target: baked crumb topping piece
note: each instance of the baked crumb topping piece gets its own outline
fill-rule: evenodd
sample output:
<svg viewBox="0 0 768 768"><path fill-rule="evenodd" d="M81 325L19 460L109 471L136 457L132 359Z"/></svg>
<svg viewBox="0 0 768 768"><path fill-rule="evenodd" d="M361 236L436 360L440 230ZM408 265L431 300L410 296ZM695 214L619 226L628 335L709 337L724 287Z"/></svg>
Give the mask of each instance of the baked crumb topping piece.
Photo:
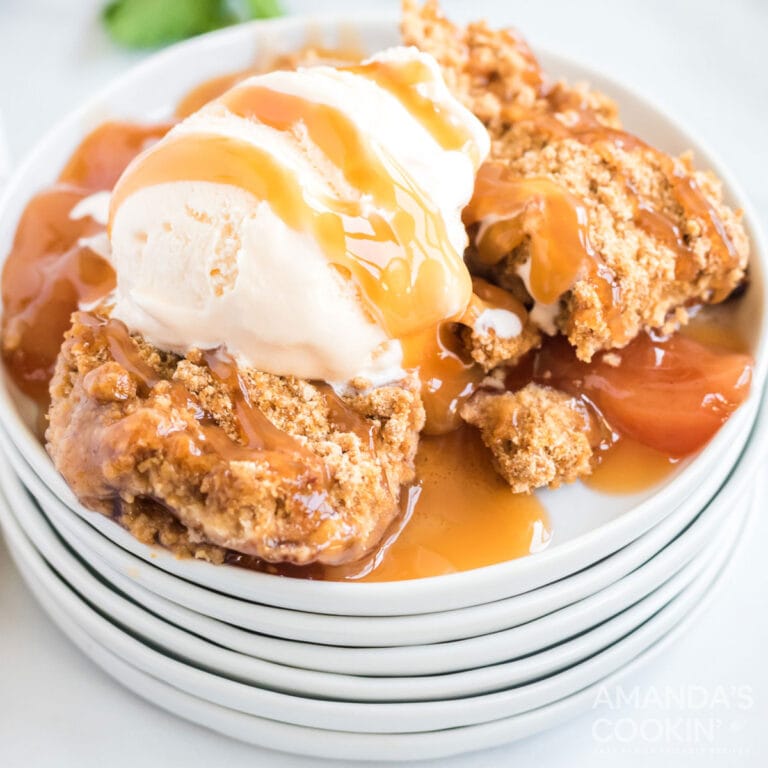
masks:
<svg viewBox="0 0 768 768"><path fill-rule="evenodd" d="M479 429L484 443L492 452L496 469L515 493L528 493L540 487L556 488L564 482L571 482L591 472L592 449L589 438L590 418L582 402L554 389L531 383L516 392L499 393L481 390L462 407L461 415L466 421Z"/></svg>
<svg viewBox="0 0 768 768"><path fill-rule="evenodd" d="M51 386L52 403L46 444L55 464L77 495L89 505L111 513L116 495L129 505L142 498L154 499L170 510L195 538L273 562L336 564L355 560L376 544L382 532L397 514L400 487L414 478L414 454L425 414L413 382L362 391L342 400L326 386L246 369L238 372L237 390L229 385L201 352L182 358L162 353L137 337L130 337L120 324L77 312L63 345ZM247 419L260 418L261 437L253 435ZM244 414L244 401L253 413ZM128 511L129 520L141 513Z"/></svg>
<svg viewBox="0 0 768 768"><path fill-rule="evenodd" d="M436 57L453 92L482 119L492 136L491 166L484 181L482 172L475 195L497 196L507 201L498 218L515 224L493 227L493 205L469 205L467 221L473 241L466 257L472 271L525 298L528 306L542 304L541 297L531 296L536 261L547 246L557 245L564 257L547 263L550 275L562 270L566 288L543 315L568 337L582 360L589 361L597 351L622 347L641 332L653 329L672 331L687 320L686 305L724 300L743 280L750 248L739 214L723 203L721 184L711 173L694 170L691 156L669 157L622 130L616 106L608 97L582 86L547 83L527 44L512 30L493 30L481 21L460 29L441 15L436 2L405 1L402 27L403 39ZM583 264L568 254L569 225L571 241L581 240ZM508 203L517 193L522 201L517 206ZM568 209L574 211L574 222L568 223ZM541 223L544 207L550 223Z"/></svg>
<svg viewBox="0 0 768 768"><path fill-rule="evenodd" d="M131 502L125 502L116 496L111 514L112 518L138 540L148 546L159 545L172 553L179 559L197 559L219 565L226 561L229 551L225 548L205 541L199 533L185 526L165 507L158 503L148 499L136 498Z"/></svg>
<svg viewBox="0 0 768 768"><path fill-rule="evenodd" d="M492 329L481 332L474 328L464 326L460 328L461 337L473 360L481 366L487 372L503 364L515 365L527 352L540 346L542 337L540 331L535 324L529 321L523 327L518 335L506 337L498 334Z"/></svg>

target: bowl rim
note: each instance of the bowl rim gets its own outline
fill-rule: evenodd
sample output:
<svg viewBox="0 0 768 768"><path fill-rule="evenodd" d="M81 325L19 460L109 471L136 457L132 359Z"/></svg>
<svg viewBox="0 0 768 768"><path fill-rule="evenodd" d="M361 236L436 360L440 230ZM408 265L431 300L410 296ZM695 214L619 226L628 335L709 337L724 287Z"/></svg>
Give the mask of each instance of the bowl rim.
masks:
<svg viewBox="0 0 768 768"><path fill-rule="evenodd" d="M358 737L365 741L393 738L420 743L426 740L433 743L436 733L453 733L458 737L469 732L481 732L514 722L516 718L546 710L551 706L555 707L566 698L578 695L579 690L592 689L595 683L604 683L629 668L634 668L638 659L643 658L680 625L701 600L712 593L711 587L719 582L722 574L743 540L743 531L750 521L750 511L746 511L740 523L732 544L719 562L719 556L705 565L701 573L677 599L666 604L652 619L622 641L621 648L608 655L618 655L630 645L634 650L615 667L597 680L589 680L580 688L534 708L528 709L493 720L481 720L476 723L447 730L413 731L409 734L380 732L375 734L358 727L357 732L330 730L312 725L297 725L289 729L299 734L303 728L318 734L336 735L344 741ZM57 623L65 618L68 626L76 627L88 641L89 645L106 650L104 642L90 632L76 616L82 617L84 611L97 621L110 623L81 600L74 611L68 611L64 603L77 599L77 594L44 560L28 539L25 548L14 553L14 558L38 600ZM163 682L196 698L226 708L232 713L247 714L242 707L207 697L210 693L191 692L188 687L169 680L166 675L162 675ZM114 653L116 657L132 668L149 672L144 665L127 659L124 653ZM54 601L50 589L53 585L57 591L66 590L66 600L62 603ZM26 536L15 520L10 521L15 524L14 535ZM262 721L258 714L247 715L258 723ZM0 510L0 515L13 517L9 510ZM272 720L274 725L292 725L279 720Z"/></svg>
<svg viewBox="0 0 768 768"><path fill-rule="evenodd" d="M353 598L355 603L374 602L384 598L396 603L399 597L413 603L418 590L420 602L429 602L437 595L450 592L460 586L480 590L495 581L519 579L527 571L543 572L553 561L566 559L586 550L599 539L610 540L639 522L652 509L664 504L671 496L670 489L680 490L691 467L701 462L703 456L713 456L735 436L736 414L678 476L648 499L601 526L535 555L463 572L400 582L359 583L351 582L325 582L290 579L223 566L215 568L220 573L211 582L211 587L222 591L222 574L226 573L226 580L247 581L247 591L266 593L277 590L289 600L294 592L311 604L318 597L331 602ZM215 51L235 40L253 37L257 31L263 35L312 29L343 31L349 29L383 31L390 28L394 20L393 15L374 12L348 16L323 14L294 16L248 23L185 41L147 58L108 84L50 128L9 180L0 199L0 220L5 215L12 199L41 156L76 124L80 124L114 93L172 64L181 56L208 48ZM727 198L736 202L743 211L752 246L752 265L757 264L763 301L759 340L754 352L756 362L750 399L739 410L744 412L760 398L768 369L768 314L765 310L765 297L768 284L768 253L760 222L750 201L725 165L684 123L635 90L572 58L538 49L537 54L548 63L547 69L575 70L602 89L617 94L619 102L632 102L686 138L697 154L699 165L713 169L723 182ZM0 418L25 457L43 451L24 424L10 396L3 375L0 387ZM158 547L158 556L173 556ZM53 467L44 451L42 456Z"/></svg>
<svg viewBox="0 0 768 768"><path fill-rule="evenodd" d="M577 664L525 684L485 694L437 701L387 702L360 702L323 700L269 690L219 675L209 670L206 665L194 666L167 654L124 630L119 623L89 607L69 581L49 565L62 582L61 588L69 591L67 598L79 608L84 626L96 641L107 645L125 660L189 693L256 716L268 717L292 724L333 730L354 715L354 722L348 730L360 733L415 733L476 725L544 706L581 689L619 669L645 647L638 639L653 629L652 635L658 632L653 617L620 640ZM721 536L727 541L727 547L719 547L720 540L716 538L706 544L699 555L647 597L662 610L678 597L684 597L690 587L715 576L727 563L747 515L747 510L741 510L738 517L726 518ZM28 549L46 562L29 539Z"/></svg>
<svg viewBox="0 0 768 768"><path fill-rule="evenodd" d="M148 603L129 589L126 594L144 610L154 613L167 623L175 624L181 631L197 635L232 651L278 665L304 668L330 674L392 676L411 678L426 672L439 676L461 674L457 664L449 671L425 670L419 665L419 670L399 670L395 658L384 658L380 666L367 668L359 665L345 666L353 654L368 653L401 656L421 652L411 644L399 646L395 651L380 648L366 649L349 649L343 641L324 654L315 653L311 661L305 651L317 651L316 641L298 643L280 638L268 639L248 631L249 648L240 642L241 630L230 631L224 622L213 620L224 631L213 633L210 629L210 618L185 609L168 611L169 600L142 584L139 577L121 573L117 584L112 583L113 571L109 563L87 547L78 546L81 542L76 532L59 526L60 520L49 517L50 511L40 506L24 488L11 467L0 467L0 487L4 488L6 500L13 498L12 513L30 539L58 569L59 565L40 545L35 530L45 525L45 536L60 538L70 551L69 556L102 576L113 591L126 592L122 582L132 585L135 578L140 590L150 595ZM666 551L602 591L576 603L582 613L589 604L590 617L575 618L580 622L588 618L590 626L580 632L583 637L616 620L630 608L613 601L617 611L606 612L599 605L630 586L635 606L642 604L667 582L699 557L711 541L720 541L714 534L729 519L734 504L739 507L749 490L750 469L742 465L717 496L680 536L668 545ZM562 648L578 638L555 627L552 635L543 624L551 623L550 616L542 616L534 633L537 638L543 630L546 638L561 637L556 646ZM526 642L512 643L515 659L522 663L521 655L540 653L537 641L530 637ZM473 651L460 664L461 670L470 669L467 664L489 636L498 632L475 634ZM483 667L511 662L495 655L491 658L483 651ZM561 610L556 624L569 623L572 604ZM274 653L275 646L293 649L295 655ZM98 604L106 610L108 604L100 600ZM749 464L757 460L754 451ZM274 650L265 652L265 644ZM598 614L597 624L591 624Z"/></svg>
<svg viewBox="0 0 768 768"><path fill-rule="evenodd" d="M624 575L603 583L598 589L590 589L588 594L536 613L517 625L540 619L546 614L564 610L573 604L587 600L644 567L665 549L675 544L735 481L741 483L745 474L751 471L764 441L765 433L753 429L743 448L736 442L728 446L729 455L736 452L740 455L723 482L715 475L709 474L682 504L665 516L659 525L668 526L670 520L684 518L685 522L673 537L652 535L653 547L647 551L643 561L627 567L623 561L629 557L628 548L638 542L640 537L598 563L539 588L512 597L435 612L433 604L424 610L401 614L370 615L365 613L333 615L318 612L318 606L306 607L297 614L294 607L255 605L256 609L275 609L288 616L292 613L302 625L302 617L315 617L326 625L328 619L334 622L334 633L354 634L369 621L432 623L436 613L451 624L477 609L508 615L507 607L520 597L538 609L538 597L543 589L558 593L570 579L589 576L589 571L613 559ZM238 606L249 607L249 599L213 591L210 585L186 579L165 566L167 562L142 557L143 546L127 532L95 513L90 513L90 522L70 510L40 479L0 427L0 449L26 489L60 530L67 529L80 543L80 549L88 549L110 566L134 578L141 578L148 589L162 593L159 583L172 584L177 602L184 603L183 593L198 588L203 590L192 609L204 613L213 605L222 613L216 619L237 625L238 621L231 612ZM471 639L479 634L508 629L508 624L497 629L455 637L407 643L411 645L427 645ZM336 644L336 640L308 640L304 637L287 637L273 633L289 642ZM357 648L403 645L401 641L380 643L355 642ZM642 535L655 534L661 527L656 526ZM222 597L231 608L223 612ZM256 631L261 633L264 628L253 623ZM365 636L381 634L377 628ZM763 421L768 413L764 408L760 415Z"/></svg>
<svg viewBox="0 0 768 768"><path fill-rule="evenodd" d="M113 572L104 571L72 546L72 540L61 532L29 496L19 501L6 478L2 483L9 512L28 539L49 564L90 603L95 604L144 643L153 645L184 659L190 664L213 670L216 674L292 695L365 702L439 701L461 697L487 695L493 691L529 683L542 676L563 670L606 648L647 621L657 609L660 591L683 570L692 565L693 581L698 570L693 564L711 556L721 538L708 536L712 531L701 531L704 541L681 566L666 577L645 597L583 633L528 655L488 667L424 677L373 678L367 682L356 674L298 668L250 655L248 679L239 670L237 659L242 659L243 652L224 643L219 635L208 635L206 620L185 624L184 611L168 613L163 601L146 604L127 588L132 585L131 579L122 575L113 583ZM743 482L730 490L734 499L742 499L749 491L747 483ZM723 531L730 517L725 514L711 520L709 526ZM500 667L513 674L500 686L498 671ZM459 687L448 685L430 688L430 680L449 681ZM305 674L310 674L313 685L301 688ZM527 669L534 656L539 657L534 670ZM117 600L117 613L109 608L114 596ZM372 686L378 689L376 697L368 697ZM14 504L10 502L8 491L13 491Z"/></svg>

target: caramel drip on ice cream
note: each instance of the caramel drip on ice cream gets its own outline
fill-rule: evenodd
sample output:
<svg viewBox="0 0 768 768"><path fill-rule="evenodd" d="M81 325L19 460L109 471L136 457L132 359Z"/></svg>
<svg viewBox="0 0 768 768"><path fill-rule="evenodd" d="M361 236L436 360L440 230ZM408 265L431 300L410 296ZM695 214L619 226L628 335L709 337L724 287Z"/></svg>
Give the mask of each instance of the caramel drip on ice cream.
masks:
<svg viewBox="0 0 768 768"><path fill-rule="evenodd" d="M394 96L407 111L427 130L443 149L450 151L469 150L473 160L477 165L481 159L476 153L471 132L460 121L423 93L423 86L432 79L433 75L428 65L418 59L406 62L394 62L378 59L374 59L361 64L340 68L345 71L364 76Z"/></svg>
<svg viewBox="0 0 768 768"><path fill-rule="evenodd" d="M250 143L233 138L191 133L172 138L145 154L120 180L112 197L112 216L128 196L145 187L175 181L203 181L234 185L269 203L273 211L292 229L308 232L323 250L330 262L354 280L370 313L392 338L400 338L434 325L462 310L472 293L468 272L449 241L443 218L395 160L381 153L346 114L332 107L259 86L245 85L224 96L223 103L234 113L285 132L303 124L312 139L359 194L348 200L342 195L310 190L298 177L297 173L270 153Z"/></svg>

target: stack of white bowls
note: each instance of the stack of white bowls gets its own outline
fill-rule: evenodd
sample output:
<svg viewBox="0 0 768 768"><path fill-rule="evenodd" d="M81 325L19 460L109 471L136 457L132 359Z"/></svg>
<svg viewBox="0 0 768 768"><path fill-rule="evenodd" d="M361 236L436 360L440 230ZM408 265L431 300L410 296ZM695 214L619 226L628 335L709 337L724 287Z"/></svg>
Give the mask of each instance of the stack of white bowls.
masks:
<svg viewBox="0 0 768 768"><path fill-rule="evenodd" d="M71 640L119 681L159 706L239 739L285 751L333 758L415 760L489 747L544 729L590 705L599 687L653 654L675 635L715 584L733 551L745 521L757 463L765 449L768 416L758 413L768 359L763 304L765 253L753 228L754 259L750 287L740 308L752 321L756 367L752 396L703 451L655 489L630 496L609 496L577 485L541 495L553 521L554 537L547 551L521 559L464 573L400 583L332 583L298 580L175 558L162 549L141 544L107 518L83 508L57 473L29 427L29 409L4 378L0 391L0 445L7 459L0 469L0 517L10 551L38 599ZM177 46L138 67L52 131L11 182L0 205L0 251L7 253L22 206L37 189L49 182L87 129L107 116L142 119L161 116L184 91L200 80L251 64L255 52L294 50L308 35L327 44L349 39L350 21L293 19L243 26ZM725 181L729 201L756 221L721 166L689 135L641 99L599 75L553 55L543 55L544 66L553 74L591 82L619 100L627 125L667 151L694 148L699 162L715 168ZM357 44L374 51L397 41L395 22L367 19L354 26Z"/></svg>

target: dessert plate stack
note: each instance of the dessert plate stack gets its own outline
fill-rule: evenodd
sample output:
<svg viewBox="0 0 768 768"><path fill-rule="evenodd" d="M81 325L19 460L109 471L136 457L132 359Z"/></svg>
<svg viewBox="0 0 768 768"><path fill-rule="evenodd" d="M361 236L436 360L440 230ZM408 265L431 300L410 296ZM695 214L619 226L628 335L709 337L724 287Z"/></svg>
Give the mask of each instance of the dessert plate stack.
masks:
<svg viewBox="0 0 768 768"><path fill-rule="evenodd" d="M37 598L64 632L98 665L154 704L236 738L280 750L330 758L410 760L443 756L499 744L547 728L590 705L599 687L648 658L673 639L710 591L731 557L747 517L756 467L766 447L768 414L758 412L768 359L763 308L765 252L755 231L752 283L740 310L753 319L751 341L757 360L752 396L703 451L657 488L630 497L601 494L577 485L541 495L553 521L554 539L544 552L507 563L430 579L375 584L312 582L177 559L162 549L143 545L109 519L83 508L57 473L31 429L29 409L4 378L0 390L0 443L5 459L0 470L0 519L12 555ZM349 23L294 18L238 27L175 47L142 65L54 129L15 177L0 204L0 251L7 252L21 208L34 191L51 179L90 125L108 115L140 119L159 115L195 82L251 64L255 50L286 51L300 47L309 33L329 46L349 33ZM602 77L555 56L541 56L550 72L594 84L620 101L629 127L640 124L651 142L673 153L690 147L725 179L730 202L756 220L724 171L698 143L644 101ZM397 41L394 23L380 20L361 21L354 29L359 45L374 51Z"/></svg>
<svg viewBox="0 0 768 768"><path fill-rule="evenodd" d="M324 614L268 605L269 591L260 603L196 584L169 573L164 552L139 557L106 538L81 510L75 511L51 494L4 434L3 447L7 460L0 471L0 519L12 556L36 596L62 630L98 664L132 690L175 713L235 737L276 749L341 759L437 757L499 744L548 727L590 705L600 687L662 648L708 594L732 554L747 515L755 469L765 444L767 417L763 416L726 480L703 506L682 504L651 529L589 567L551 583L488 603L479 589L477 604L444 611L394 616ZM360 600L370 585L375 592L397 591L407 584L371 585L307 583L296 581L290 585L334 593L338 609L344 609L344 591ZM428 595L442 584L445 591L483 573L479 571L408 583L408 589ZM260 575L232 573L232 581ZM522 571L528 560L511 563ZM495 566L501 580L506 566Z"/></svg>

